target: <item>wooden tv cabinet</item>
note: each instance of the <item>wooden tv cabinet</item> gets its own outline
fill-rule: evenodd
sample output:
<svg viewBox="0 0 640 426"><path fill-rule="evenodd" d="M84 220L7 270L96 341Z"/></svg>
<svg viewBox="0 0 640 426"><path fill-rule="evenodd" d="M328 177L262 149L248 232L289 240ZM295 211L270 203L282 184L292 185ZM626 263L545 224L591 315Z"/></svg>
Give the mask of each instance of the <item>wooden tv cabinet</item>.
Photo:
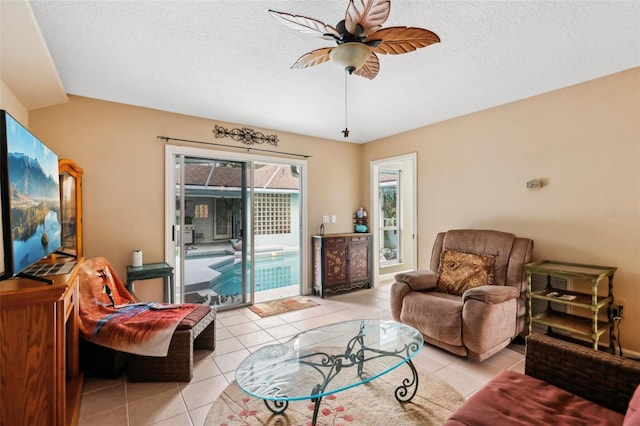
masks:
<svg viewBox="0 0 640 426"><path fill-rule="evenodd" d="M76 425L78 418L83 381L79 366L78 269L82 259L78 260L70 274L49 276L55 282L51 285L25 278L16 278L0 281L0 394L0 425ZM72 261L76 259L58 259L58 261Z"/></svg>

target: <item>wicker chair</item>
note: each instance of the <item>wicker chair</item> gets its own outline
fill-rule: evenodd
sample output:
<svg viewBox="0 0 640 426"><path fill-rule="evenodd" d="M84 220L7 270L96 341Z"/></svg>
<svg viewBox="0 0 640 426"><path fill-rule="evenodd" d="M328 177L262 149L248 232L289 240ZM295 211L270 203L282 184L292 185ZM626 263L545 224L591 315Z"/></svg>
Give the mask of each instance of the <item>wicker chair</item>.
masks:
<svg viewBox="0 0 640 426"><path fill-rule="evenodd" d="M588 347L534 333L527 337L527 347L525 367L525 374L536 378L575 394L604 407L620 413L624 413L635 390L640 384L640 362L613 355L607 352L596 351Z"/></svg>
<svg viewBox="0 0 640 426"><path fill-rule="evenodd" d="M469 426L493 424L500 425L504 424L611 425L640 425L640 362L540 334L533 333L526 337L525 375L512 371L504 371L467 399L445 422L445 426Z"/></svg>
<svg viewBox="0 0 640 426"><path fill-rule="evenodd" d="M120 370L123 356L128 364L128 377L130 381L166 381L171 382L182 381L189 382L193 376L193 349L215 350L215 323L216 311L209 306L199 305L181 320L173 332L167 355L163 357L141 355L116 351L107 348L117 348L124 351L129 347L115 346L113 335L117 335L118 325L111 326L111 334L105 332L106 327L101 328L101 334L94 333L97 326L105 317L112 316L116 311L116 305L127 305L136 301L126 288L108 261L104 257L83 260L80 271L79 300L80 333L83 338L105 348L101 357L107 361L104 369L93 365L90 358L98 359L90 353L81 354L83 365L91 367L104 377ZM147 317L147 321L160 322L166 318L166 312L156 311L159 316ZM96 350L95 346L86 345L90 350ZM154 354L149 352L138 352L139 353ZM123 323L127 321L125 315Z"/></svg>
<svg viewBox="0 0 640 426"><path fill-rule="evenodd" d="M216 311L206 306L201 307L209 311L191 327L179 327L174 333L166 357L155 357L127 354L127 376L129 381L134 382L190 382L193 376L193 355L194 349L202 349L215 350L215 321Z"/></svg>

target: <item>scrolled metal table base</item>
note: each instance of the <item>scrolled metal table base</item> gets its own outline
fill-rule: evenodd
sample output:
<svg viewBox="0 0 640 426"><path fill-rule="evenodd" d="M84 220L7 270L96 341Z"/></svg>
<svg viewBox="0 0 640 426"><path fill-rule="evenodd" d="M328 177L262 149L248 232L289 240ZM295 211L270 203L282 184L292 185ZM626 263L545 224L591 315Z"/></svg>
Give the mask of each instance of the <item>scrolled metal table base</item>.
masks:
<svg viewBox="0 0 640 426"><path fill-rule="evenodd" d="M266 406L272 413L277 414L281 414L285 412L289 405L288 401L273 400L269 400L265 399L266 400L263 400ZM270 404L270 403L273 404L273 409Z"/></svg>
<svg viewBox="0 0 640 426"><path fill-rule="evenodd" d="M311 392L311 400L314 404L314 411L311 424L316 425L317 418L322 397L313 395L321 395L329 383L343 368L357 366L357 374L362 378L364 364L367 361L383 357L395 357L403 359L411 370L412 376L402 380L402 384L395 389L395 397L398 402L405 403L410 402L417 392L419 382L417 371L411 360L401 354L405 351L408 355L419 349L415 343L407 345L403 348L393 352L370 348L364 345L364 322L358 334L349 341L343 354L331 355L324 352L318 352L306 355L300 358L299 363L314 368L322 374L324 381L315 385ZM273 414L282 414L288 408L288 401L264 399L264 403ZM322 356L320 361L312 361L312 357ZM354 352L355 345L359 343L359 349ZM329 369L327 373L322 372L324 367Z"/></svg>
<svg viewBox="0 0 640 426"><path fill-rule="evenodd" d="M405 378L400 386L395 390L395 396L398 402L404 403L409 402L412 400L416 393L418 388L418 376L417 371L411 360L407 360L406 363L410 368L412 372L412 379ZM411 387L413 389L411 392Z"/></svg>

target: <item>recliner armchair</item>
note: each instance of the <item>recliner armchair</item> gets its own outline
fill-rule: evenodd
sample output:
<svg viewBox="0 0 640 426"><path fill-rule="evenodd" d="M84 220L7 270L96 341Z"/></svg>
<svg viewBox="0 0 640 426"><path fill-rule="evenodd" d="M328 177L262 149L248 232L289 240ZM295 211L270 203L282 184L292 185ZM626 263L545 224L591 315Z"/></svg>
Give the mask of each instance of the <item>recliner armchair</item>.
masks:
<svg viewBox="0 0 640 426"><path fill-rule="evenodd" d="M458 355L481 361L500 351L525 329L527 281L523 265L530 261L533 244L532 240L501 231L471 230L451 230L437 235L432 252L430 270L420 270L397 274L391 289L390 299L392 316L396 320L412 326L422 333L426 342Z"/></svg>

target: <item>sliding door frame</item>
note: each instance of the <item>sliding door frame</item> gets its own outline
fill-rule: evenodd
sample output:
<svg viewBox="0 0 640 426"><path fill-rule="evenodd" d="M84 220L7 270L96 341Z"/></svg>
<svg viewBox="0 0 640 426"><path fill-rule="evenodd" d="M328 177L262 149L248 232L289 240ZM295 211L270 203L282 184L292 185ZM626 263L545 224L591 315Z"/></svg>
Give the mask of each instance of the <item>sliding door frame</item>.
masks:
<svg viewBox="0 0 640 426"><path fill-rule="evenodd" d="M309 250L308 237L308 226L307 165L307 160L280 156L270 156L226 151L167 144L165 148L165 261L175 267L175 250L173 242L172 227L175 222L175 157L180 155L229 161L246 162L251 167L250 197L252 205L251 210L253 216L253 204L255 199L253 184L253 163L263 163L288 165L297 165L300 170L300 227L299 234L300 256L300 294L310 294L310 285L308 281ZM255 239L252 231L250 236L249 245L253 251ZM249 304L254 304L254 293L252 288L251 293ZM180 267L180 273L184 275L184 267ZM184 283L184 277L179 277L179 282ZM183 298L183 288L181 288L181 301ZM254 229L252 222L249 229ZM251 277L255 276L252 269Z"/></svg>

